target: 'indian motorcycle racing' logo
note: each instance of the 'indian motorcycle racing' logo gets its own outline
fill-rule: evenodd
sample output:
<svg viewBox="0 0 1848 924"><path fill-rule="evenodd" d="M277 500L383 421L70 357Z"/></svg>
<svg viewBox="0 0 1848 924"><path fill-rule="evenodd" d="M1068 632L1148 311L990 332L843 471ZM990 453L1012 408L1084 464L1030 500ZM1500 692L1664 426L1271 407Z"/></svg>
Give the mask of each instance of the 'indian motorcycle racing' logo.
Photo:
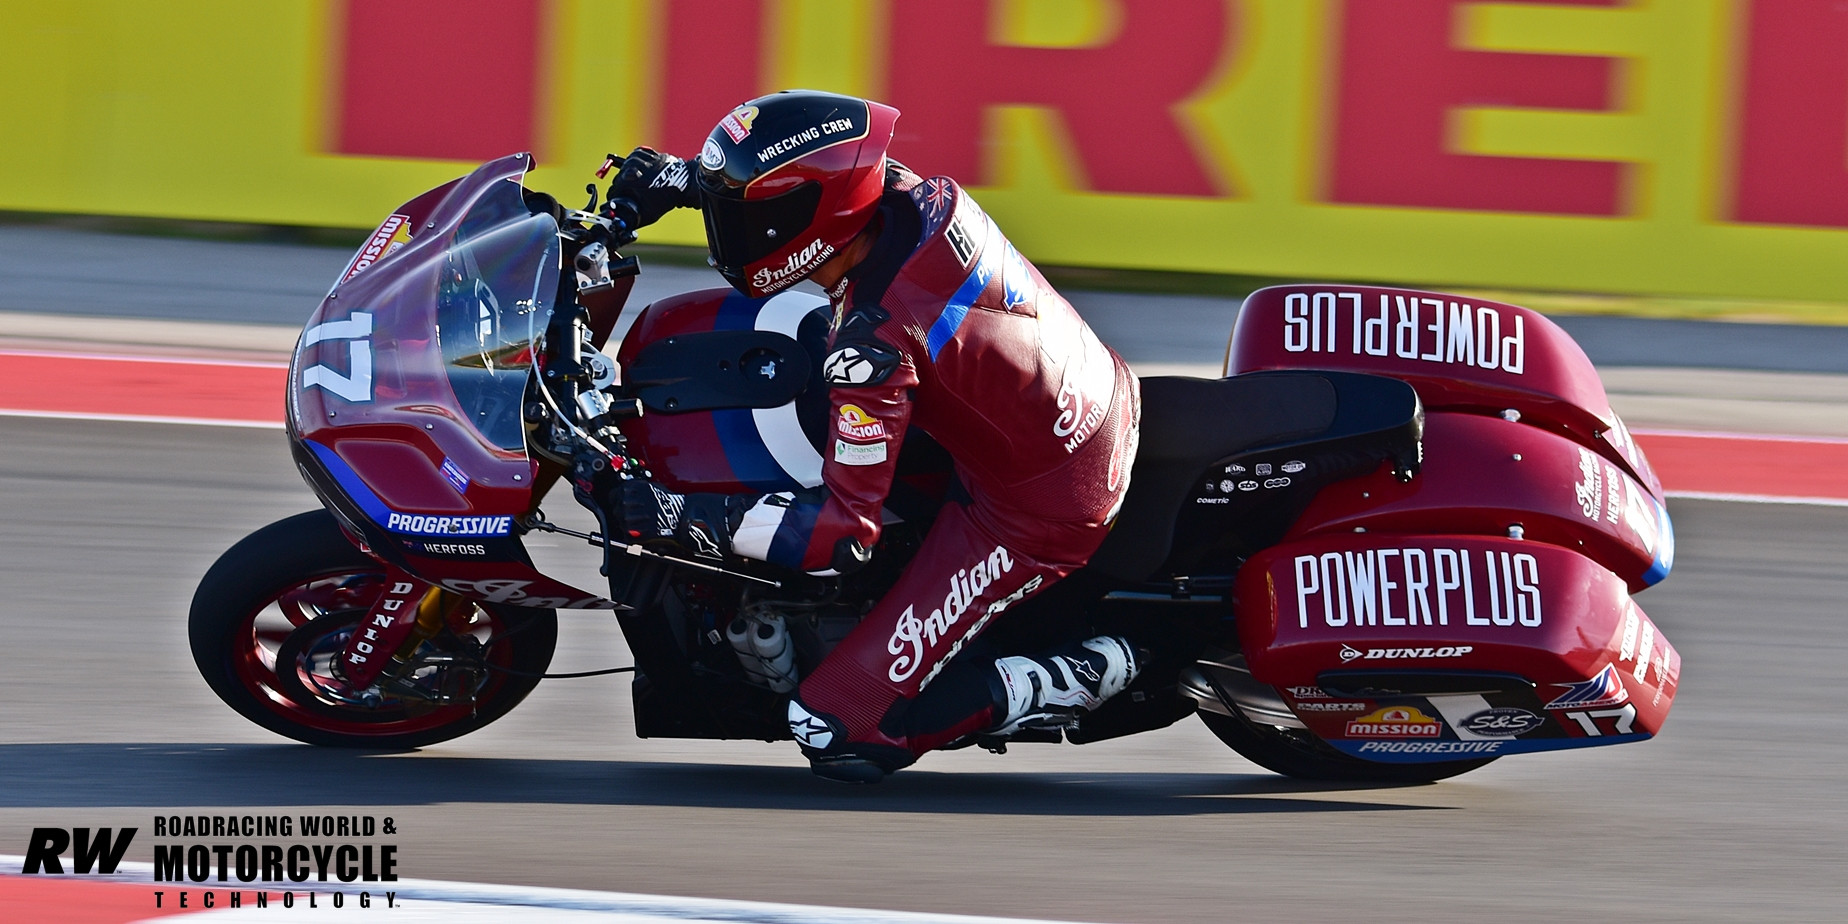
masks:
<svg viewBox="0 0 1848 924"><path fill-rule="evenodd" d="M1014 567L1014 561L1005 547L997 546L987 557L951 576L948 591L941 605L925 618L916 617L913 607L908 606L888 642L888 652L896 657L887 671L891 682L902 682L913 676L922 664L927 648L934 648L964 616L977 598ZM1041 583L1040 577L1036 576L1014 593L989 605L986 610L938 663L946 663L967 639L980 631L987 621L1037 589ZM927 684L936 672L934 668L922 683Z"/></svg>
<svg viewBox="0 0 1848 924"><path fill-rule="evenodd" d="M834 254L835 248L817 238L801 250L790 255L782 267L761 267L753 275L752 284L766 292L776 291L800 279L802 275L818 267Z"/></svg>

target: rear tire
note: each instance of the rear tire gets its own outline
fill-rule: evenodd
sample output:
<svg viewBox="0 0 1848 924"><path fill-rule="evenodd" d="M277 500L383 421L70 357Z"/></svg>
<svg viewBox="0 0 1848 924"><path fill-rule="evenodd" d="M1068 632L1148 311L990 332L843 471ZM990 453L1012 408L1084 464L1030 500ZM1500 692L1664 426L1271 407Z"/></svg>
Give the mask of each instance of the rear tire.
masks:
<svg viewBox="0 0 1848 924"><path fill-rule="evenodd" d="M1452 777L1484 766L1497 758L1425 763L1385 763L1362 760L1339 751L1305 729L1279 727L1255 722L1242 716L1230 717L1202 709L1198 714L1209 729L1224 743L1245 758L1271 771L1298 779L1343 782L1428 783Z"/></svg>
<svg viewBox="0 0 1848 924"><path fill-rule="evenodd" d="M429 645L439 645L453 662L424 668L402 687L380 686L381 696L369 704L338 696L331 668L352 631L381 593L386 569L349 542L330 513L322 510L297 515L266 526L233 545L207 572L194 596L188 633L197 668L216 694L241 715L278 734L314 745L387 749L415 748L468 734L505 715L538 684L556 645L556 614L551 610L479 604L464 609ZM450 701L432 702L415 694L441 690Z"/></svg>

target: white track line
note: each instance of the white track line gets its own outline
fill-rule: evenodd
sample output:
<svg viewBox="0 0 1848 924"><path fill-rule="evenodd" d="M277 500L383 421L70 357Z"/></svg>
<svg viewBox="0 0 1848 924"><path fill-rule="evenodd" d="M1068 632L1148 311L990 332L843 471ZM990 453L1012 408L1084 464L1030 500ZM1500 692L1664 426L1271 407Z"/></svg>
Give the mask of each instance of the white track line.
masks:
<svg viewBox="0 0 1848 924"><path fill-rule="evenodd" d="M249 368L287 369L289 364L281 361L240 360L146 354L121 354L36 350L0 349L0 357L24 357L119 362L217 366Z"/></svg>
<svg viewBox="0 0 1848 924"><path fill-rule="evenodd" d="M1631 435L1691 438L1713 438L1751 441L1848 445L1848 437L1805 435L1768 434L1727 431L1667 430L1645 428L1631 430Z"/></svg>
<svg viewBox="0 0 1848 924"><path fill-rule="evenodd" d="M165 891L165 917L149 917L148 921L173 922L203 917L291 922L341 920L348 914L367 920L383 912L392 924L434 924L447 921L622 922L641 924L708 922L731 924L1068 924L1054 921L877 910L583 890L496 885L435 880L406 879L390 883L198 883L152 882L152 863L127 862L112 875L60 876L63 881L88 881L159 887ZM202 892L216 891L219 908L172 915L179 890L189 890L194 910ZM283 909L279 898L271 898L268 908L258 909L250 902L255 891L295 892L295 908ZM0 870L22 869L24 857L0 855ZM244 907L235 910L222 907L231 891L243 891ZM370 892L372 908L358 908L358 893ZM394 891L396 907L386 912L384 894ZM342 892L345 907L334 910L331 895ZM316 908L308 908L306 893L316 892Z"/></svg>
<svg viewBox="0 0 1848 924"><path fill-rule="evenodd" d="M140 423L152 423L270 429L282 430L285 426L281 420L265 421L142 415L30 410L0 408L0 416L22 417L48 419L68 419Z"/></svg>
<svg viewBox="0 0 1848 924"><path fill-rule="evenodd" d="M1782 496L1713 492L1679 491L1666 491L1666 496L1673 498L1745 503L1828 506L1835 507L1848 507L1848 498Z"/></svg>

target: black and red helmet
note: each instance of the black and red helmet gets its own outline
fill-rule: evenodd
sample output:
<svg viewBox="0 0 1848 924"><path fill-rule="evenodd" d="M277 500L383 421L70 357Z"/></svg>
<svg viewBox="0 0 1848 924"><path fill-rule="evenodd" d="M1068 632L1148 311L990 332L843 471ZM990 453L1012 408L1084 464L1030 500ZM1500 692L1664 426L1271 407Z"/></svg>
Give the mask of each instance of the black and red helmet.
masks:
<svg viewBox="0 0 1848 924"><path fill-rule="evenodd" d="M885 158L899 111L883 104L832 93L796 89L748 101L724 117L705 142L697 162L701 204L713 265L736 289L751 297L765 297L800 282L842 249L866 226L877 207L884 186Z"/></svg>

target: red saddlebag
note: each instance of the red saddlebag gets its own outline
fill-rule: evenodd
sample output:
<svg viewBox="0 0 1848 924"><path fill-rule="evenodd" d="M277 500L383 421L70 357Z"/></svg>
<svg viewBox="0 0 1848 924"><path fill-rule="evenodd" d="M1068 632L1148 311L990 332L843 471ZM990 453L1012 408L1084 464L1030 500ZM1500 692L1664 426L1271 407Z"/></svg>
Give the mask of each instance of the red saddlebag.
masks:
<svg viewBox="0 0 1848 924"><path fill-rule="evenodd" d="M1411 536L1365 533L1315 536L1269 548L1244 564L1236 590L1241 645L1254 679L1272 685L1311 731L1350 756L1385 762L1428 762L1627 742L1653 737L1666 717L1676 689L1681 659L1612 572L1574 551L1538 542L1464 535Z"/></svg>

